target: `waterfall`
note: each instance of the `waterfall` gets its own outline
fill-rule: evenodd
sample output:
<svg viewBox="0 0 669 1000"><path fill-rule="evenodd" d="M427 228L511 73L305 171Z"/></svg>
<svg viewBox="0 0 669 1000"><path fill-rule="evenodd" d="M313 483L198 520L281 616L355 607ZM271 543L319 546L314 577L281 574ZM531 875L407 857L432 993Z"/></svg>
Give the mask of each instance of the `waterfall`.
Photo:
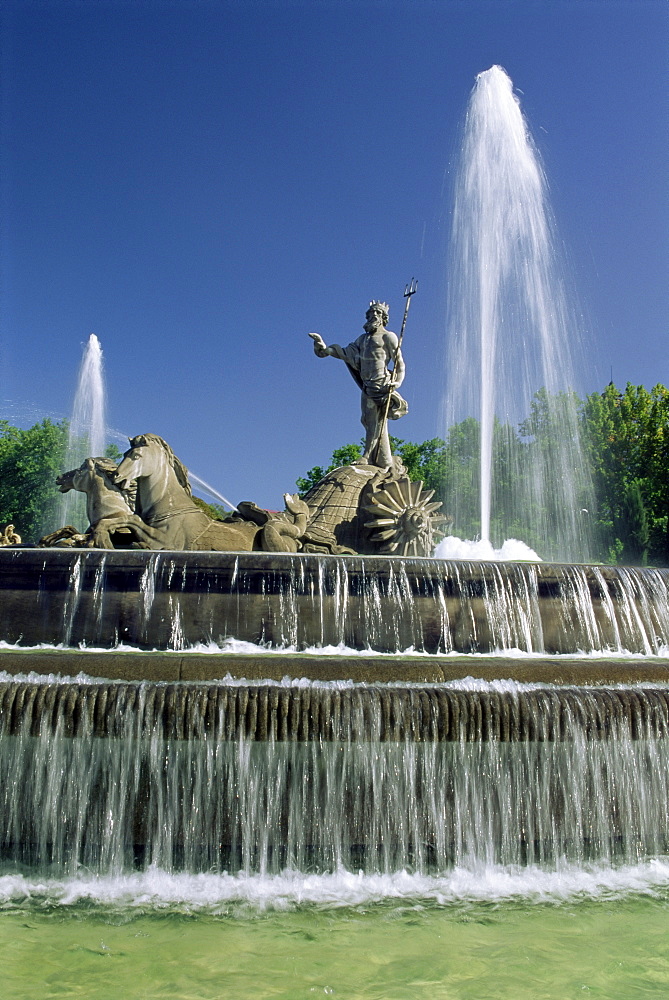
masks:
<svg viewBox="0 0 669 1000"><path fill-rule="evenodd" d="M153 865L169 870L278 872L287 867L303 871L332 871L338 868L389 873L409 867L419 872L441 872L460 864L551 864L559 860L633 863L669 849L669 695L652 688L578 689L510 685L467 690L446 686L421 687L249 684L195 685L97 682L76 684L12 681L0 684L0 845L4 858L73 875L82 864L93 873L112 874Z"/></svg>
<svg viewBox="0 0 669 1000"><path fill-rule="evenodd" d="M25 646L46 644L114 649L119 643L143 649L183 650L202 644L217 647L229 638L279 649L300 649L334 646L396 654L411 649L428 653L491 653L517 649L529 654L624 653L664 656L669 645L669 570L553 564L482 563L411 558L336 557L300 554L234 553L198 553L195 565L191 553L54 549L46 561L41 550L0 550L4 600L0 604L0 638Z"/></svg>
<svg viewBox="0 0 669 1000"><path fill-rule="evenodd" d="M581 450L571 354L576 342L576 326L569 309L556 262L554 230L543 171L508 75L497 65L477 77L467 113L452 225L448 329L449 351L447 421L449 428L466 417L478 416L480 523L468 523L457 490L446 503L459 531L480 532L481 540L499 545L507 537L520 537L544 558L568 561L588 559L587 516L592 507L591 488ZM528 408L538 390L547 390L535 399L530 423L518 438L519 423L529 418Z"/></svg>

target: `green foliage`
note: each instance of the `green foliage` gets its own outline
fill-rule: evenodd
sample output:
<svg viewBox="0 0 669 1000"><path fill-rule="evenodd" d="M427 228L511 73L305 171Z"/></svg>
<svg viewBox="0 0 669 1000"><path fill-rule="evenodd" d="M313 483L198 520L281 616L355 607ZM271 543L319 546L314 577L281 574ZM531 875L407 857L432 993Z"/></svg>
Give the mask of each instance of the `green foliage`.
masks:
<svg viewBox="0 0 669 1000"><path fill-rule="evenodd" d="M416 444L391 436L392 452L403 460L412 481L422 480L427 489L434 489L437 494L442 494L447 462L446 444L442 439L436 438ZM363 444L348 444L334 450L331 460L327 467L317 466L309 470L305 477L298 478L296 482L300 495L303 496L329 472L342 466L350 464L362 456Z"/></svg>
<svg viewBox="0 0 669 1000"><path fill-rule="evenodd" d="M448 514L454 518L454 530L460 537L475 538L480 535L480 465L479 460L480 438L479 422L471 416L449 428L444 447L444 464L445 474L437 498L445 502L441 512Z"/></svg>
<svg viewBox="0 0 669 1000"><path fill-rule="evenodd" d="M574 392L550 393L542 387L531 401L529 417L519 425L518 432L523 440L523 457L514 470L521 486L515 490L521 507L531 511L530 519L539 529L535 538L526 539L531 546L548 558L564 558L566 553L576 552L587 558L599 555L593 525L593 510L596 505L592 471L584 456L587 450L584 442L583 403ZM525 473L525 469L534 470L534 479Z"/></svg>
<svg viewBox="0 0 669 1000"><path fill-rule="evenodd" d="M115 443L111 443L106 446L103 456L120 465L123 454Z"/></svg>
<svg viewBox="0 0 669 1000"><path fill-rule="evenodd" d="M228 519L230 514L222 505L214 503L209 503L200 497L193 494L192 499L196 506L211 518L218 521L223 521Z"/></svg>
<svg viewBox="0 0 669 1000"><path fill-rule="evenodd" d="M447 470L448 456L446 442L440 438L433 438L419 444L392 439L393 451L400 456L412 481L422 481L427 489L433 489L438 495L442 492Z"/></svg>
<svg viewBox="0 0 669 1000"><path fill-rule="evenodd" d="M593 393L582 402L568 392L552 396L542 389L533 397L528 418L516 428L496 423L493 438L493 539L502 531L523 537L523 526L516 524L507 502L530 450L541 456L548 470L557 442L565 449L582 434L586 444L587 468L575 469L577 495L586 495L589 478L593 477L596 500L593 510L582 511L596 523L600 558L613 562L669 564L669 389L659 384L651 390L629 384L622 393L611 382L602 393ZM53 423L47 419L24 431L0 420L0 528L13 522L25 541L34 542L56 524L59 495L54 480L63 471L67 445L67 422ZM436 492L434 499L444 501L444 512L454 515L457 534L474 539L479 532L479 424L471 416L450 428L445 440L437 437L417 444L392 437L393 452L401 457L411 478ZM330 470L353 462L363 454L361 444L348 444L334 451L328 467L316 466L296 482L302 496ZM524 537L524 541L545 553L549 533L560 522L561 508L555 496L542 498L545 534L538 539ZM216 505L205 505L211 517L226 517L228 513ZM539 502L528 485L525 500L526 510ZM122 457L118 447L110 444L105 453L116 462Z"/></svg>
<svg viewBox="0 0 669 1000"><path fill-rule="evenodd" d="M351 464L362 455L362 445L348 444L334 450L330 464L326 467L316 466L309 470L304 477L297 477L296 484L301 498L329 472L342 466Z"/></svg>
<svg viewBox="0 0 669 1000"><path fill-rule="evenodd" d="M621 562L628 563L646 565L650 538L648 518L644 504L642 494L643 480L635 479L626 485L623 502L616 533L622 542Z"/></svg>
<svg viewBox="0 0 669 1000"><path fill-rule="evenodd" d="M47 419L27 430L20 429L11 425L6 421L0 421L0 526L4 527L9 522L14 523L24 542L36 542L46 530L52 530L56 519L59 494L54 480L63 470L63 462L67 447L67 422L53 423Z"/></svg>
<svg viewBox="0 0 669 1000"><path fill-rule="evenodd" d="M618 562L640 562L646 557L653 563L669 563L669 389L659 384L651 390L628 383L623 393L611 382L601 394L595 393L587 397L583 409L591 465L595 479L598 502L597 516L602 549L619 553Z"/></svg>

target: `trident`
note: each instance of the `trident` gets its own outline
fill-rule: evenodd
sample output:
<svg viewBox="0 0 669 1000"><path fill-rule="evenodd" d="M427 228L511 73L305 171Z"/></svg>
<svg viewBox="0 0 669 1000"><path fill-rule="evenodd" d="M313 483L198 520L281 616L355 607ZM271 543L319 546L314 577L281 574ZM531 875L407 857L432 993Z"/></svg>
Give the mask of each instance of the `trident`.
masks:
<svg viewBox="0 0 669 1000"><path fill-rule="evenodd" d="M410 284L406 285L404 294L405 302L404 314L397 346L393 359L393 372L392 374L384 411L383 419L379 427L379 435L375 450L375 458L377 458L384 426L387 424L392 392L396 377L397 364L400 353L406 325L411 298L417 292L418 284L416 280L412 278Z"/></svg>

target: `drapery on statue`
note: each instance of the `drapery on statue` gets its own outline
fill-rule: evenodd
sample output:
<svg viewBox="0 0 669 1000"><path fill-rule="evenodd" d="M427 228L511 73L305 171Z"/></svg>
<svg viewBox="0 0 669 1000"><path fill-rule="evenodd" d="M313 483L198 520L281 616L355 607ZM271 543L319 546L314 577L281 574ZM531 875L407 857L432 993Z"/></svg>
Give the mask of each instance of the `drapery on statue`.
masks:
<svg viewBox="0 0 669 1000"><path fill-rule="evenodd" d="M384 468L391 467L392 455L386 419L397 419L408 412L408 405L396 390L402 383L405 373L405 366L401 351L401 343L396 334L385 328L389 318L389 306L374 299L366 312L365 333L344 348L338 344L326 345L319 333L309 333L314 343L314 352L319 357L331 356L344 361L362 392L362 410L361 421L365 429L365 444L363 456L369 464ZM407 302L414 289L406 292Z"/></svg>
<svg viewBox="0 0 669 1000"><path fill-rule="evenodd" d="M401 350L410 301L418 286L413 279L404 292L406 307L399 337L387 329L388 305L376 300L370 303L362 336L348 346L326 345L319 333L310 333L317 357L333 356L344 361L362 392L362 420L366 433L364 456L352 464L331 471L304 496L284 494L285 511L265 510L245 500L222 519L212 519L192 493L187 470L164 439L151 433L134 436L119 465L106 458L87 458L82 465L59 476L56 482L62 493L74 489L86 494L89 526L84 534L70 524L40 539L40 545L190 551L259 551L339 555L374 554L429 556L450 517L436 513L442 502L432 500L434 490L423 489L423 482L412 482L400 458L392 458L387 421L404 415L409 408L396 389L404 380L405 367ZM0 543L8 544L10 525Z"/></svg>

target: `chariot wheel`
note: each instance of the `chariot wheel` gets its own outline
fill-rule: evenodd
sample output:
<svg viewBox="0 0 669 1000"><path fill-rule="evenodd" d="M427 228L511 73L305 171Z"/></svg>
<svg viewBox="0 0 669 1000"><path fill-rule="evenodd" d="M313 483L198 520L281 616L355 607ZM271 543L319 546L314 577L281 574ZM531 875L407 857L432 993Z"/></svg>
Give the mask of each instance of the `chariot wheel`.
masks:
<svg viewBox="0 0 669 1000"><path fill-rule="evenodd" d="M442 505L441 501L431 501L435 490L424 490L422 481L412 482L406 477L386 482L374 490L364 508L365 512L372 517L364 523L373 542L385 553L408 556L431 556L435 543L446 533L441 526L451 521L449 516L435 513Z"/></svg>

